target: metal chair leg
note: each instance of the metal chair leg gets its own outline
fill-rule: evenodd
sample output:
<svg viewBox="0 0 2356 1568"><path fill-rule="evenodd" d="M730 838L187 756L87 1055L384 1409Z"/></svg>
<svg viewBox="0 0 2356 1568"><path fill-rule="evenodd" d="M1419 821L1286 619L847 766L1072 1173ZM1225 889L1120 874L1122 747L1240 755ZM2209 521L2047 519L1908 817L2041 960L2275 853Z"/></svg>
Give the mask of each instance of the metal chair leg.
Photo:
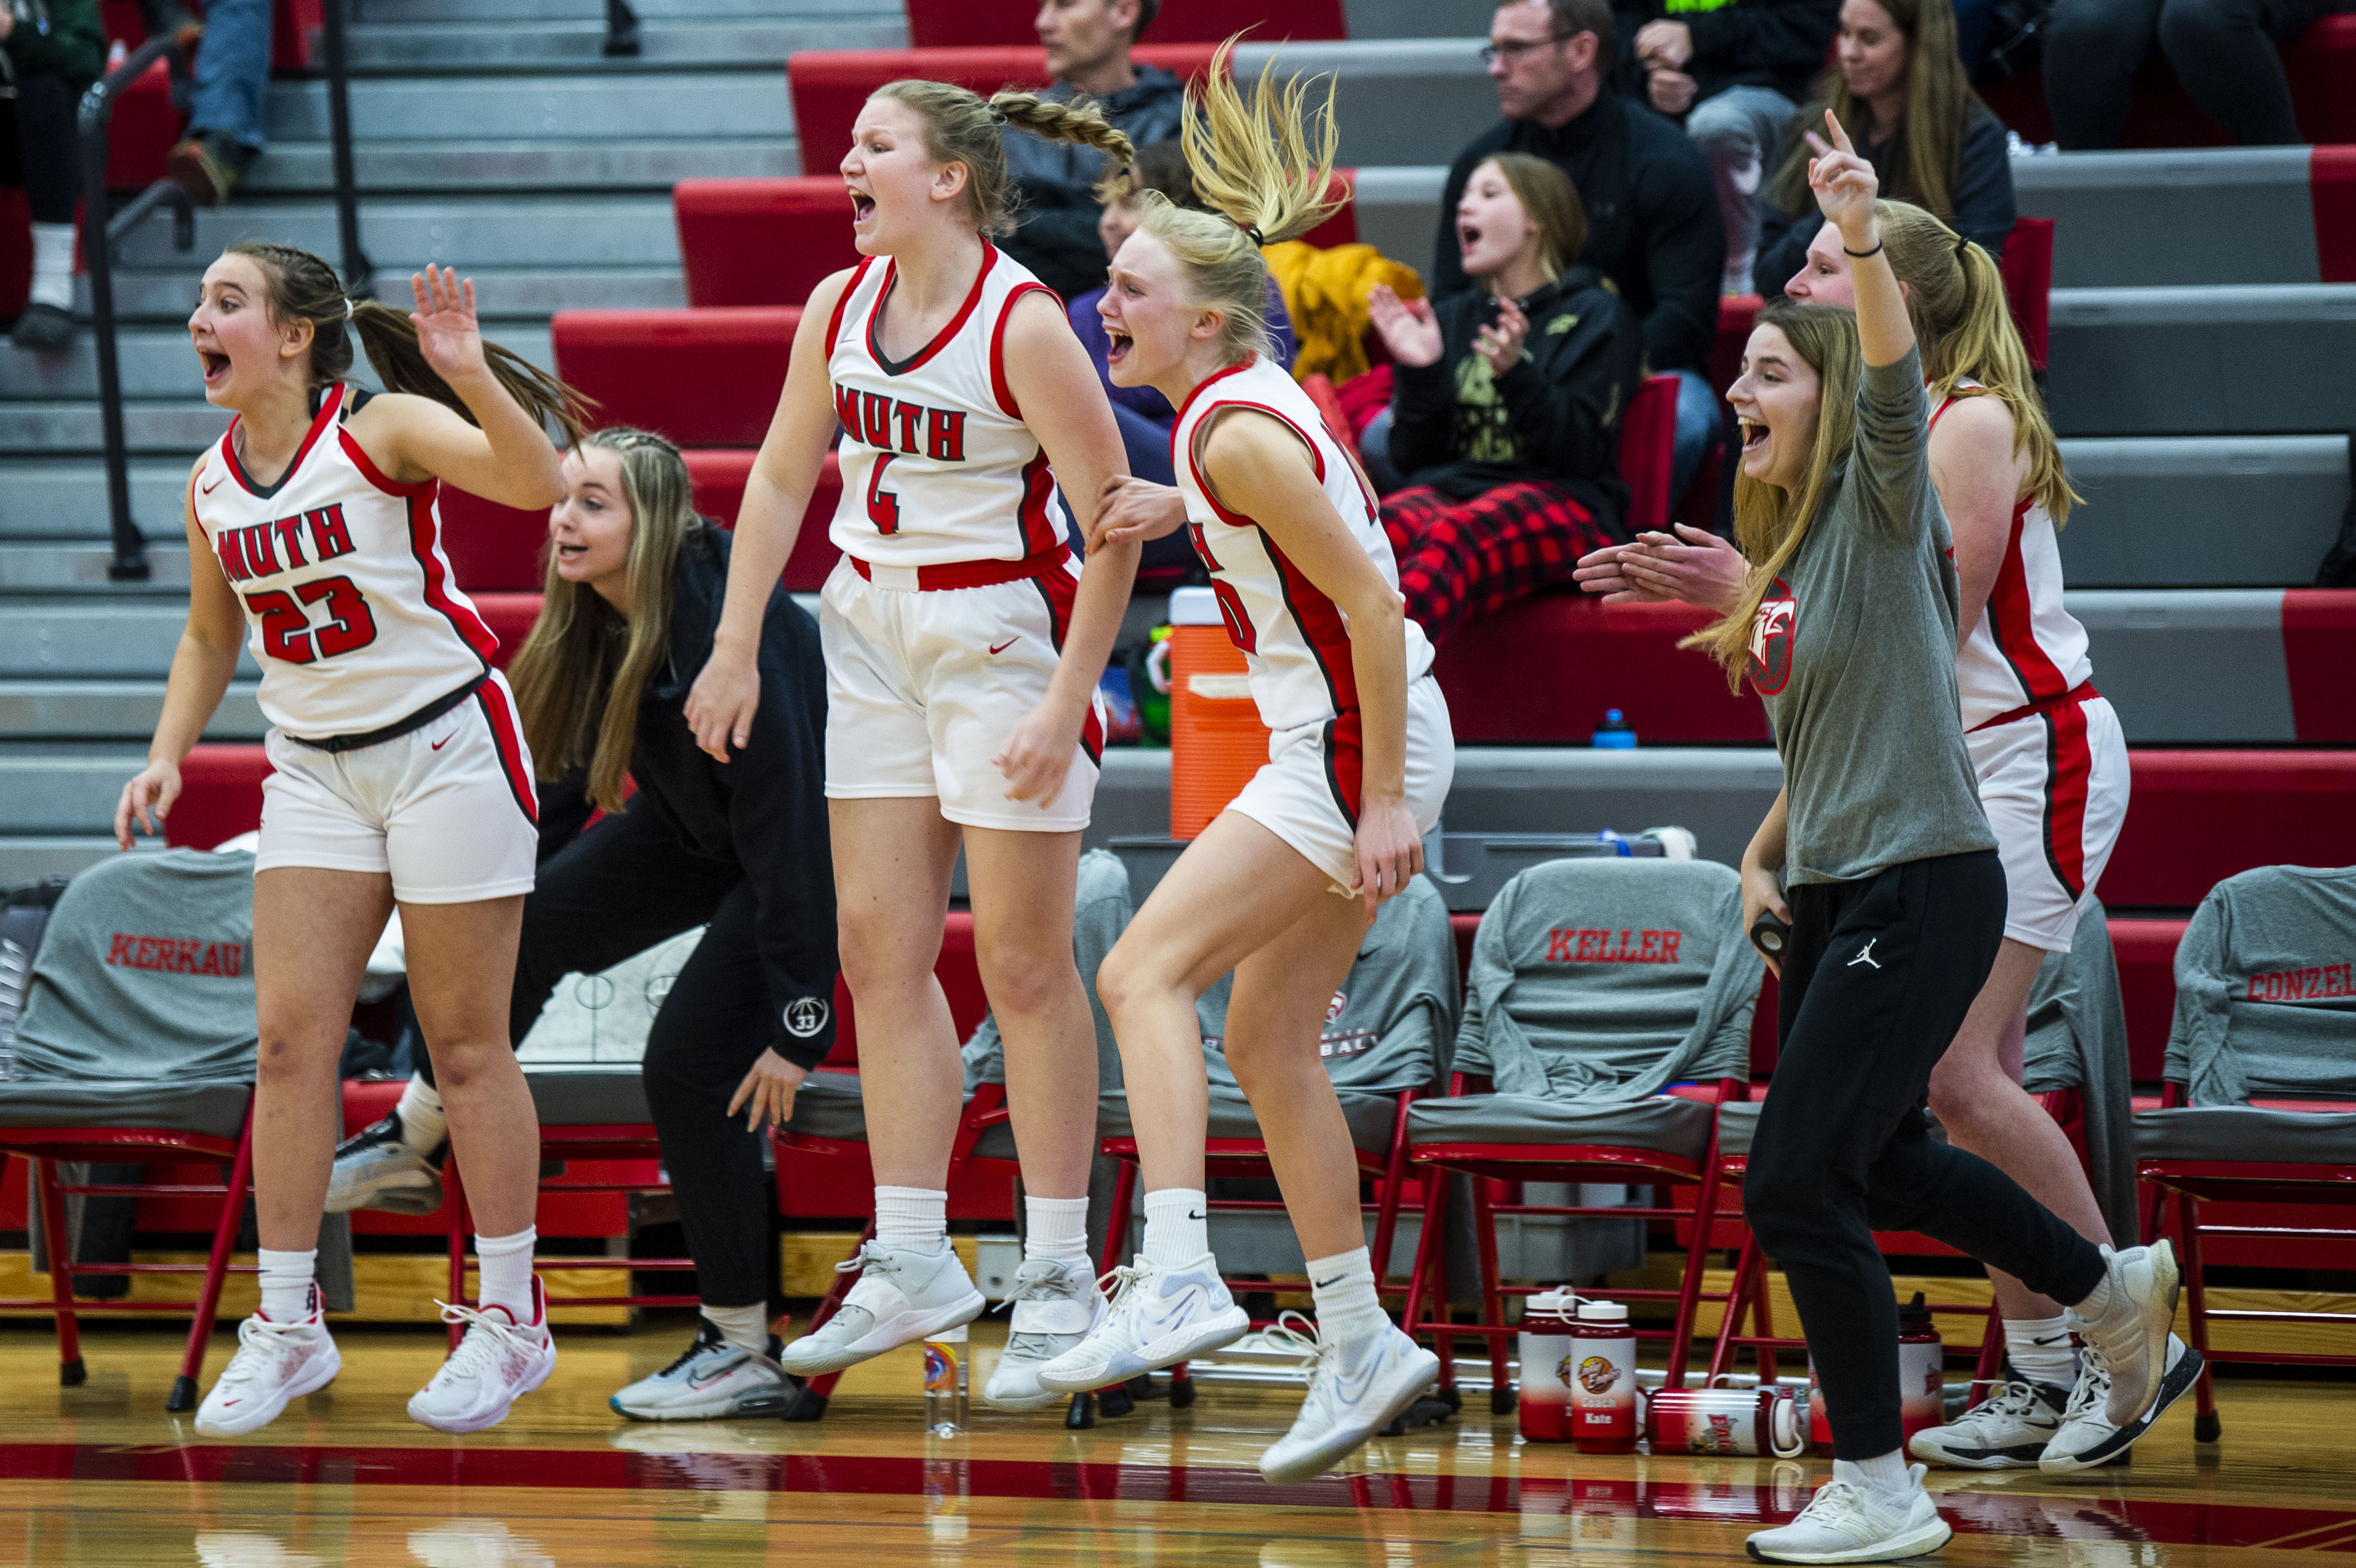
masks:
<svg viewBox="0 0 2356 1568"><path fill-rule="evenodd" d="M59 1345L60 1386L78 1387L86 1381L87 1371L79 1345L78 1323L72 1298L72 1243L66 1225L64 1206L58 1189L57 1161L46 1158L35 1158L33 1175L38 1186Z"/></svg>
<svg viewBox="0 0 2356 1568"><path fill-rule="evenodd" d="M1504 1328L1505 1320L1495 1233L1490 1179L1475 1176L1472 1180L1474 1225L1483 1296L1483 1320L1485 1327ZM1492 1374L1491 1413L1508 1413L1515 1408L1515 1386L1506 1375L1505 1341L1502 1334L1485 1333Z"/></svg>
<svg viewBox="0 0 2356 1568"><path fill-rule="evenodd" d="M2179 1246L2183 1261L2183 1280L2192 1347L2204 1360L2196 1385L2195 1442L2214 1443L2222 1434L2222 1423L2215 1408L2212 1365L2209 1360L2210 1338L2206 1307L2204 1272L2200 1239L2200 1199L2190 1193L2178 1193Z"/></svg>
<svg viewBox="0 0 2356 1568"><path fill-rule="evenodd" d="M253 1119L250 1110L232 1166L182 1362L167 1402L167 1412L183 1412L196 1407L198 1381L216 1317L226 1273L238 1232L252 1173Z"/></svg>

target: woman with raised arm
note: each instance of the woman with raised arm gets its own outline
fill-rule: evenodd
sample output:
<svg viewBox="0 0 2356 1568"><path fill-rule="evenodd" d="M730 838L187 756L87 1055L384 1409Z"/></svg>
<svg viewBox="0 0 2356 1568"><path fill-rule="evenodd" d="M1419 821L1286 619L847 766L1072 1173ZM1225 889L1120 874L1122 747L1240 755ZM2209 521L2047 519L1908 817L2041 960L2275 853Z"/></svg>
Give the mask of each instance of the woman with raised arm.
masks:
<svg viewBox="0 0 2356 1568"><path fill-rule="evenodd" d="M153 834L182 789L179 765L219 706L246 639L263 673L258 699L272 726L253 896L259 1071L251 1116L262 1299L195 1422L207 1435L252 1432L333 1378L340 1364L313 1285L316 1236L338 1126L337 1070L365 963L396 904L403 919L412 999L447 1099L449 1136L465 1169L477 1230L478 1304L442 1307L466 1335L407 1410L421 1424L455 1433L488 1427L550 1374L556 1358L532 1262L540 1148L533 1103L508 1042L507 1018L524 896L533 885L537 841L532 770L511 692L489 662L498 642L453 581L439 536L438 485L444 481L509 507L544 507L563 494L560 458L542 427L552 418L577 435L581 403L572 391L479 336L471 283L435 268L413 277L414 314L348 298L325 261L290 247L241 240L208 268L189 326L209 402L237 416L192 468L185 511L192 563L190 608L146 767L124 786L114 821L127 850L134 824ZM388 389L374 395L347 384L356 336Z"/></svg>
<svg viewBox="0 0 2356 1568"><path fill-rule="evenodd" d="M1111 1315L1079 1346L1041 1371L1046 1388L1074 1392L1117 1382L1234 1340L1248 1328L1209 1251L1204 1203L1207 1087L1194 1001L1220 976L1235 971L1224 1051L1256 1115L1306 1260L1318 1311L1309 1392L1291 1431L1262 1456L1262 1475L1283 1484L1322 1474L1384 1427L1437 1377L1438 1361L1392 1325L1381 1306L1362 1226L1352 1138L1319 1051L1320 1027L1378 905L1421 869L1420 837L1436 822L1453 772L1453 741L1425 635L1407 618L1373 489L1292 379L1266 357L1262 246L1303 233L1323 218L1335 141L1329 97L1312 147L1298 80L1280 89L1264 73L1248 104L1228 80L1229 40L1186 112L1183 139L1205 213L1148 197L1142 222L1116 256L1103 311L1116 383L1155 385L1179 411L1172 442L1191 539L1207 569L1270 739L1269 760L1168 871L1102 965L1097 984L1119 1039L1130 1104L1154 1112L1134 1118L1146 1186L1143 1255L1122 1270Z"/></svg>
<svg viewBox="0 0 2356 1568"><path fill-rule="evenodd" d="M779 403L741 504L723 615L685 710L701 745L721 762L747 744L758 705L761 622L840 421L842 494L830 533L843 555L821 594L820 631L829 691L825 766L842 971L858 1009L877 1218L857 1284L828 1323L784 1348L779 1364L798 1376L830 1373L973 1318L985 1306L946 1236L947 1166L963 1101L958 1038L934 970L960 846L964 851L981 981L1007 1043L1007 1088L1026 1192L1025 1260L1017 1275L1010 1340L983 1396L1000 1408L1030 1410L1056 1401L1036 1380L1039 1365L1076 1344L1104 1309L1086 1250L1087 1190L1097 1119L1095 1030L1071 946L1078 856L1098 771L1102 727L1095 695L1132 587L1136 545L1097 545L1085 572L1067 548L1057 487L1093 522L1098 496L1126 469L1108 401L1055 296L987 238L1010 227L1014 194L999 133L1008 124L1129 158L1130 144L1096 112L1009 91L989 100L937 81L901 80L882 86L862 109L842 165L862 263L822 282L805 305Z"/></svg>
<svg viewBox="0 0 2356 1568"><path fill-rule="evenodd" d="M1953 1142L1992 1161L2098 1243L2109 1231L2068 1137L2020 1089L2029 996L2048 952L2067 952L2121 829L2129 793L2128 756L2117 714L2094 688L2086 633L2065 608L2057 530L2074 500L1993 259L1917 207L1884 199L1877 205L1889 255L1922 346L1933 406L1928 449L1930 473L1951 524L1964 616L1956 668L1967 751L2005 869L2008 898L2004 941L1987 983L1930 1082L1930 1104ZM2077 1469L2106 1462L2148 1428L2112 1426L2105 1415L2109 1373L2099 1357L2077 1353L2059 1304L1992 1270L2007 1344L2007 1380L1954 1424L1915 1434L1909 1446L1918 1457L1963 1467ZM1747 567L1731 543L1683 527L1676 540L1656 534L1586 557L1578 574L1588 589L1631 600L1678 599L1730 613L1740 599ZM1852 307L1854 288L1837 230L1824 229L1785 293L1798 303Z"/></svg>
<svg viewBox="0 0 2356 1568"><path fill-rule="evenodd" d="M1730 397L1744 429L1736 528L1752 565L1736 608L1701 638L1767 701L1787 783L1743 858L1745 924L1771 909L1791 927L1781 965L1781 1049L1745 1179L1745 1217L1792 1286L1830 1414L1835 1476L1791 1523L1750 1537L1752 1556L1804 1563L1888 1561L1937 1549L1951 1534L1901 1447L1896 1305L1875 1230L1917 1230L1996 1265L2071 1308L2071 1324L2111 1371L2105 1417L2116 1427L2147 1420L2181 1391L2167 1354L2179 1275L2168 1244L2115 1253L2084 1238L1989 1163L1930 1137L1922 1112L1931 1073L1984 987L2003 939L2006 880L1963 739L1954 671L1960 595L1950 530L1927 464L1929 411L1916 342L1876 209L1876 176L1829 113L1830 143L1810 170L1811 187L1849 259L1857 313L1784 304L1762 315Z"/></svg>

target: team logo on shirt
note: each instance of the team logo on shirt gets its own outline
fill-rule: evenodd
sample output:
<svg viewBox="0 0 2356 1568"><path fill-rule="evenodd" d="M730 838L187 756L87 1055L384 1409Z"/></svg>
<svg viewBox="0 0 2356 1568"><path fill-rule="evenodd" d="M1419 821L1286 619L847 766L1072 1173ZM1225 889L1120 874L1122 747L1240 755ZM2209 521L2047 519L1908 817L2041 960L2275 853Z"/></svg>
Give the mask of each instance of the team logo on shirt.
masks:
<svg viewBox="0 0 2356 1568"><path fill-rule="evenodd" d="M809 1039L818 1034L828 1022L830 1011L828 1000L814 997L796 997L784 1010L783 1025L787 1033L797 1039Z"/></svg>
<svg viewBox="0 0 2356 1568"><path fill-rule="evenodd" d="M1783 579L1773 579L1759 603L1748 647L1748 677L1754 690L1762 697L1779 696L1786 688L1792 672L1792 650L1796 633L1796 602Z"/></svg>

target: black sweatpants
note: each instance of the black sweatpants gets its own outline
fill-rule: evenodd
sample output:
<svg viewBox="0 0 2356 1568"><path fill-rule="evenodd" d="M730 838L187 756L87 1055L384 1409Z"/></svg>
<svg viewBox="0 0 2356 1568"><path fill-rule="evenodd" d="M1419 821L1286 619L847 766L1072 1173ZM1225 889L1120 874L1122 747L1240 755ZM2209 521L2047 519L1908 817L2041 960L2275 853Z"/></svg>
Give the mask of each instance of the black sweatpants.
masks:
<svg viewBox="0 0 2356 1568"><path fill-rule="evenodd" d="M13 104L0 105L0 185L19 186L25 192L32 221L38 223L73 223L78 197L76 104L82 90L58 74L27 72L16 80Z"/></svg>
<svg viewBox="0 0 2356 1568"><path fill-rule="evenodd" d="M2297 37L2322 16L2353 9L2351 0L2055 0L2043 48L2043 79L2057 141L2065 151L2119 147L2128 111L2131 77L2157 45L2196 105L2244 145L2291 144L2302 142L2277 45Z"/></svg>
<svg viewBox="0 0 2356 1568"><path fill-rule="evenodd" d="M565 973L595 973L701 923L709 926L657 1011L644 1055L643 1081L704 1304L739 1307L766 1301L774 1255L771 1199L762 1161L761 1137L726 1112L727 1104L753 1062L776 1036L782 1001L773 1001L755 937L755 893L740 867L693 854L651 809L642 807L603 818L539 868L536 890L527 897L510 1013L510 1039L519 1044ZM430 1060L418 1070L431 1083Z"/></svg>
<svg viewBox="0 0 2356 1568"><path fill-rule="evenodd" d="M1856 1462L1901 1447L1897 1308L1889 1269L1871 1232L1918 1231L2019 1277L2034 1289L2069 1304L2088 1296L2104 1270L2098 1250L1991 1164L1929 1136L1927 1083L1990 971L2003 935L2007 890L1998 856L1991 850L1897 864L1858 882L1795 885L1788 894L1794 925L1780 975L1780 1051L1750 1156L1743 1192L1745 1217L1765 1253L1783 1267L1828 1406L1837 1456Z"/></svg>

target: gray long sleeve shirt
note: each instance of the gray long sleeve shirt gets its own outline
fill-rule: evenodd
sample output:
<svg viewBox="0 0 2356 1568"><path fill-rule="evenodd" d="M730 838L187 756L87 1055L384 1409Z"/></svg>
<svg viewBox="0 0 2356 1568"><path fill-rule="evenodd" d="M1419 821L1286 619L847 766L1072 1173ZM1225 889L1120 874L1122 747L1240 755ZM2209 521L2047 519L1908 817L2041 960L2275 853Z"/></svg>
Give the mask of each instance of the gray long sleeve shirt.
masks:
<svg viewBox="0 0 2356 1568"><path fill-rule="evenodd" d="M2286 866L2246 871L2221 881L2201 902L2179 945L2175 958L2176 1008L2165 1063L2169 1078L2187 1083L2195 1106L2240 1105L2255 1096L2341 1097L2356 1081L2356 867L2332 869Z"/></svg>

